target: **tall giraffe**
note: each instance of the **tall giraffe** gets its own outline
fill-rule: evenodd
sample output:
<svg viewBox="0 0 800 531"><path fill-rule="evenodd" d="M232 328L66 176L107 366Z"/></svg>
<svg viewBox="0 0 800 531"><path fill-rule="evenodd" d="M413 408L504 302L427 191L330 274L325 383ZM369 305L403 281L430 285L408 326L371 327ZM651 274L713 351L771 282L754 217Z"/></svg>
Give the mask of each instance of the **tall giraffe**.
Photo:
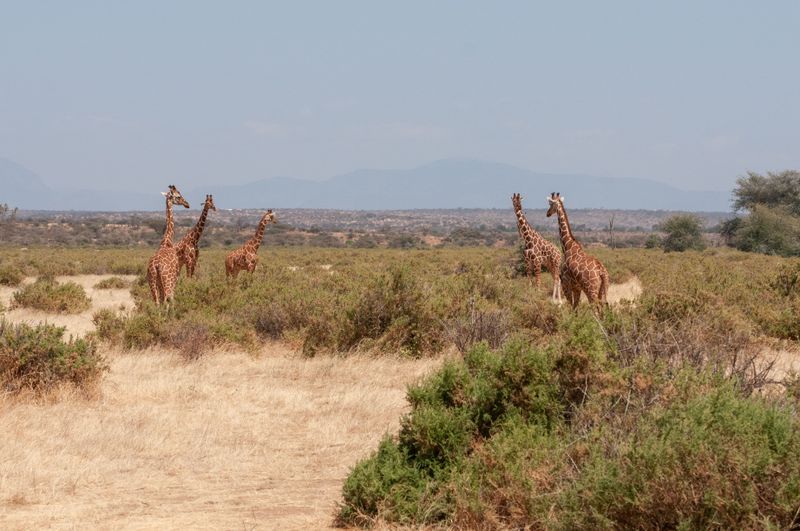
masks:
<svg viewBox="0 0 800 531"><path fill-rule="evenodd" d="M512 203L517 219L518 232L525 242L525 249L524 253L527 275L530 280L532 271L537 289L540 284L541 270L543 265L549 270L553 278L553 289L551 297L558 302L562 301L560 274L562 255L557 247L538 233L530 226L522 209L521 198L520 194L516 193L512 195Z"/></svg>
<svg viewBox="0 0 800 531"><path fill-rule="evenodd" d="M563 199L559 193L553 193L548 197L549 207L547 214L548 218L556 213L558 217L560 238L564 252L564 259L561 270L562 286L574 309L579 304L581 292L585 293L590 304L601 306L605 304L609 282L609 276L606 269L600 261L584 252L580 243L574 238L563 203Z"/></svg>
<svg viewBox="0 0 800 531"><path fill-rule="evenodd" d="M160 246L155 255L148 261L147 272L147 278L153 300L158 304L172 302L179 271L178 258L177 253L172 241L174 230L174 222L172 208L173 204L179 204L189 209L189 204L174 185L169 185L169 192L161 192L166 198L166 228Z"/></svg>
<svg viewBox="0 0 800 531"><path fill-rule="evenodd" d="M176 248L179 262L178 267L179 272L185 264L187 277L193 277L199 256L198 242L203 232L209 210L216 210L212 195L206 195L206 197L202 211L196 225L181 239Z"/></svg>
<svg viewBox="0 0 800 531"><path fill-rule="evenodd" d="M270 208L262 217L254 236L239 248L234 250L228 254L225 261L226 271L226 276L236 278L241 270L246 270L252 274L259 260L257 253L262 241L267 224L277 222L275 215Z"/></svg>

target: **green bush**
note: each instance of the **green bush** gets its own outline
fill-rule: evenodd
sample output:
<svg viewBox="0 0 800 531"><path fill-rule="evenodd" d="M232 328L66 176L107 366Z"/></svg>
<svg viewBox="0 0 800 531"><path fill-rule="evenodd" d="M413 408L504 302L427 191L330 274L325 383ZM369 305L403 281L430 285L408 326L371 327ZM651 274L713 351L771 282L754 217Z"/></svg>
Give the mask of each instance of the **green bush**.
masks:
<svg viewBox="0 0 800 531"><path fill-rule="evenodd" d="M447 361L439 371L408 390L411 412L402 419L399 436L385 438L374 455L357 464L345 483L338 519L342 525L371 525L377 518L406 525L444 524L460 528L546 528L569 529L618 528L790 528L800 501L800 422L791 403L757 395L741 386L734 359L678 356L668 361L623 353L615 329L634 325L626 319L651 319L645 310L639 317L607 315L598 321L588 312L580 312L562 322L562 334L544 350L516 339L497 352L479 344L460 361Z"/></svg>
<svg viewBox="0 0 800 531"><path fill-rule="evenodd" d="M748 216L742 219L733 239L736 248L745 251L784 256L800 256L800 217L792 214L784 207L770 207L763 205L754 205Z"/></svg>
<svg viewBox="0 0 800 531"><path fill-rule="evenodd" d="M27 285L15 292L13 298L15 306L26 307L53 313L79 313L90 308L91 300L80 285L73 282L68 282L60 284L49 278L42 277L32 284Z"/></svg>
<svg viewBox="0 0 800 531"><path fill-rule="evenodd" d="M95 312L92 319L96 329L95 333L99 339L115 343L120 341L125 327L125 319L113 310L106 308Z"/></svg>
<svg viewBox="0 0 800 531"><path fill-rule="evenodd" d="M687 214L681 214L672 216L663 222L658 228L667 234L661 241L662 248L666 251L675 251L679 252L689 250L701 250L705 248L702 233L702 221L698 216Z"/></svg>
<svg viewBox="0 0 800 531"><path fill-rule="evenodd" d="M45 324L32 327L25 324L11 324L0 320L0 381L5 389L15 391L30 389L36 391L44 391L60 383L70 383L80 387L87 387L94 383L106 368L103 357L98 353L93 342L82 339L63 341L64 328Z"/></svg>

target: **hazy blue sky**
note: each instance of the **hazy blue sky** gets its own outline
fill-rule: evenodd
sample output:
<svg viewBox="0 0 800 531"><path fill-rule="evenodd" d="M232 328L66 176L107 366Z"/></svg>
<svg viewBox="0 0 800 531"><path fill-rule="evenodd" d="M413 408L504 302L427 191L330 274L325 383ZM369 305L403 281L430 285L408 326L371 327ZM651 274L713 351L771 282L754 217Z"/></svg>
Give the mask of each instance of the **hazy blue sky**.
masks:
<svg viewBox="0 0 800 531"><path fill-rule="evenodd" d="M359 168L408 168L446 157L466 157L505 162L540 171L651 178L695 189L725 189L746 170L767 171L800 166L800 2L488 2L446 1L361 2L37 1L0 1L0 155L27 166L53 184L59 181L88 187L163 188L165 180L196 184L249 181L278 175L321 178Z"/></svg>

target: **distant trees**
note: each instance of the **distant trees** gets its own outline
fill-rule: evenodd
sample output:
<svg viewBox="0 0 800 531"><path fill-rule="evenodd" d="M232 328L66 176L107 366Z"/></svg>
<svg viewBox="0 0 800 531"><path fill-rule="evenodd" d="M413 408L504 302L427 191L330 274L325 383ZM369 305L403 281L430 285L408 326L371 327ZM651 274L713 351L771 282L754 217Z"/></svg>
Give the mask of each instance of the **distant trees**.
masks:
<svg viewBox="0 0 800 531"><path fill-rule="evenodd" d="M728 244L742 250L786 256L800 256L800 171L788 170L778 173L769 173L762 175L752 172L738 179L733 194L733 206L737 212L747 212L744 216L731 219L720 225L720 232Z"/></svg>
<svg viewBox="0 0 800 531"><path fill-rule="evenodd" d="M705 243L702 236L703 222L698 216L689 214L680 214L672 216L663 222L658 228L666 234L660 243L662 248L668 252L672 251L701 250L705 249Z"/></svg>

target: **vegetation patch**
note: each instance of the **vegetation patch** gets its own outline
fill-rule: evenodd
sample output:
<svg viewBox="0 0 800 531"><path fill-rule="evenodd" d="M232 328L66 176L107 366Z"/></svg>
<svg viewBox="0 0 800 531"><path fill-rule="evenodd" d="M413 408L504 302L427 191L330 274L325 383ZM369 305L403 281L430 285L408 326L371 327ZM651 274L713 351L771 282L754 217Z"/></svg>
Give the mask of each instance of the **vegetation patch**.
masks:
<svg viewBox="0 0 800 531"><path fill-rule="evenodd" d="M33 327L25 324L11 324L0 320L0 381L4 389L15 392L25 389L37 391L45 391L59 384L66 383L85 388L95 383L106 369L105 361L97 351L94 342L81 339L63 341L64 328L46 324L37 325Z"/></svg>
<svg viewBox="0 0 800 531"><path fill-rule="evenodd" d="M17 286L21 284L24 278L24 276L20 270L10 265L0 266L0 285L9 286Z"/></svg>
<svg viewBox="0 0 800 531"><path fill-rule="evenodd" d="M798 403L791 398L764 398L754 392L762 383L734 369L736 354L702 362L688 356L630 355L608 330L635 327L609 314L599 321L586 312L566 319L551 347L537 347L517 337L497 351L480 344L407 392L412 411L403 418L399 435L386 437L373 455L356 465L344 485L339 517L342 525L369 525L380 519L404 525L444 524L461 528L643 528L655 525L672 528L788 528L795 524L800 496L800 423L796 414Z"/></svg>
<svg viewBox="0 0 800 531"><path fill-rule="evenodd" d="M126 289L131 287L132 283L120 277L116 276L113 276L97 282L94 286L95 289Z"/></svg>
<svg viewBox="0 0 800 531"><path fill-rule="evenodd" d="M42 277L32 284L27 285L14 293L13 300L15 306L31 308L48 312L68 314L79 313L89 309L91 305L91 300L86 294L83 287L73 282L58 283L51 279Z"/></svg>

